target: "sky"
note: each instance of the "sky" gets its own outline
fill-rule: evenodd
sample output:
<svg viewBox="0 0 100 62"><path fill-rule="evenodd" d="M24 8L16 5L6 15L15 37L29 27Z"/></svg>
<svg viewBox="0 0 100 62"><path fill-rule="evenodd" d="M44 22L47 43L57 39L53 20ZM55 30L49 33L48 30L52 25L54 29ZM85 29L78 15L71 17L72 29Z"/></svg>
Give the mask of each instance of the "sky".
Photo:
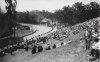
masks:
<svg viewBox="0 0 100 62"><path fill-rule="evenodd" d="M77 2L84 2L82 3L87 4L91 2L95 2L94 1L99 3L100 1L98 0L17 0L17 5L16 10L18 11L22 11L20 12L24 11L28 11L37 10L43 11L41 10L46 10L50 12L54 12L56 10L60 9L64 6L69 6L67 5L72 6L72 4L76 3ZM0 0L0 4L1 8L5 11L5 7L6 5L4 1L5 0Z"/></svg>

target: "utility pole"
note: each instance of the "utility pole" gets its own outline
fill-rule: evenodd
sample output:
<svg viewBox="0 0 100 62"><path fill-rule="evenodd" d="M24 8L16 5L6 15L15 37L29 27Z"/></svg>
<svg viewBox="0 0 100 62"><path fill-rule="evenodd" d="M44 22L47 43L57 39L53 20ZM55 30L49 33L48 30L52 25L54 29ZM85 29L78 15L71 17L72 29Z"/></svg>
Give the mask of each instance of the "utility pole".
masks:
<svg viewBox="0 0 100 62"><path fill-rule="evenodd" d="M9 30L11 34L11 45L12 43L13 39L12 36L13 32L14 34L14 43L15 41L15 25L16 15L16 11L17 1L15 0L5 0L6 4L7 4L5 8L6 8L7 12L7 15L9 23Z"/></svg>

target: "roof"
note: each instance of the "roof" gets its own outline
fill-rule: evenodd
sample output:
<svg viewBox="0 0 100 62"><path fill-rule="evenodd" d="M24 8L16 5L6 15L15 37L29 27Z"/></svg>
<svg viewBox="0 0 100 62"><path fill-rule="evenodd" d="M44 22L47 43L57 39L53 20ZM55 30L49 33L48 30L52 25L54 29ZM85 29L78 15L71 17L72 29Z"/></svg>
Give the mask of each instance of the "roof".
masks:
<svg viewBox="0 0 100 62"><path fill-rule="evenodd" d="M46 19L46 18L42 20L41 23L46 23L52 21L50 19Z"/></svg>

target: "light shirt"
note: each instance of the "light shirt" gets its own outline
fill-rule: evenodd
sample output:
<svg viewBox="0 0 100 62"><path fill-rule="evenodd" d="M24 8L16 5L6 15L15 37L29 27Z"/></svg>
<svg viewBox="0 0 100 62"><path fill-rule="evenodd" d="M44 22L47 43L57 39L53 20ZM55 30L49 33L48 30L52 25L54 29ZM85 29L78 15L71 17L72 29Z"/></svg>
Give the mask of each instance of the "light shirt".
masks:
<svg viewBox="0 0 100 62"><path fill-rule="evenodd" d="M89 34L89 33L86 29L85 36L88 36Z"/></svg>

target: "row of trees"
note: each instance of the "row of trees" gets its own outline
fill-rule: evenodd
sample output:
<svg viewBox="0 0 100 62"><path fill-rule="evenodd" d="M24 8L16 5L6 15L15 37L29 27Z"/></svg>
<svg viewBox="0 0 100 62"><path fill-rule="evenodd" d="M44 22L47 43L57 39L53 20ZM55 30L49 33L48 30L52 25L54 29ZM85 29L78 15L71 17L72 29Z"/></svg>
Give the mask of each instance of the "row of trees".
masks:
<svg viewBox="0 0 100 62"><path fill-rule="evenodd" d="M82 2L78 2L74 4L73 3L72 7L68 6L65 6L61 9L57 10L53 13L43 10L44 11L37 11L39 10L35 11L32 11L28 12L30 11L22 12L17 12L16 18L18 19L16 20L17 22L32 23L36 24L40 22L43 18L50 18L50 19L55 21L56 20L63 23L67 23L71 25L78 23L79 23L83 22L92 18L98 17L99 15L99 10L100 12L99 8L100 10L99 6L100 6L99 4L95 2L91 2L88 4L83 4ZM5 32L7 28L9 24L9 22L7 20L7 16L5 12L5 14L1 12L1 9L0 11L0 30L4 32L4 30Z"/></svg>
<svg viewBox="0 0 100 62"><path fill-rule="evenodd" d="M99 4L95 2L91 2L88 4L83 4L82 2L78 2L74 4L73 3L72 7L68 6L65 6L61 9L57 10L53 13L43 10L44 11L40 11L36 10L38 11L34 11L28 12L29 11L23 12L18 12L17 17L17 21L21 22L30 23L35 23L35 24L40 22L43 18L50 18L50 19L55 21L56 20L63 23L67 23L71 25L78 23L79 23L83 22L92 18L98 17L99 15L99 11L100 7L99 9Z"/></svg>
<svg viewBox="0 0 100 62"><path fill-rule="evenodd" d="M18 12L17 15L17 22L19 22L30 23L37 24L38 22L37 23L38 15L34 14L30 15L29 11L25 11L27 12Z"/></svg>
<svg viewBox="0 0 100 62"><path fill-rule="evenodd" d="M64 22L71 24L71 25L74 24L83 22L92 18L98 17L99 15L99 10L100 12L99 8L100 10L99 6L100 6L99 4L95 2L91 2L88 4L86 4L86 5L81 2L78 2L74 4L73 3L72 7L69 6L65 6L61 9L56 11L52 14L52 12L49 17L49 18L53 18L51 19L56 18L59 22L63 22L66 23Z"/></svg>

